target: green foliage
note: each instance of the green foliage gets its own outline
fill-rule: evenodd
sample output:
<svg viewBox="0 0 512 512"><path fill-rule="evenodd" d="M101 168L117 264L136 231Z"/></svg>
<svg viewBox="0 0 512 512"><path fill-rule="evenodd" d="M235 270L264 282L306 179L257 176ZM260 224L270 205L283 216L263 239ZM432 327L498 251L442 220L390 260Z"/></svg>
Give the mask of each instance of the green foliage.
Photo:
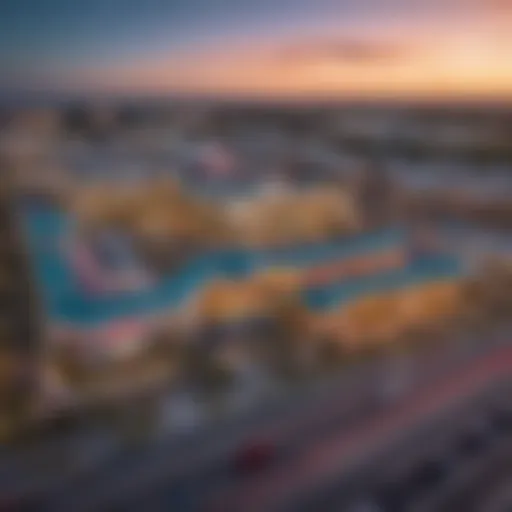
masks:
<svg viewBox="0 0 512 512"><path fill-rule="evenodd" d="M317 359L320 369L321 370L328 371L337 368L348 360L348 355L339 341L339 340L324 339L318 342L317 353Z"/></svg>

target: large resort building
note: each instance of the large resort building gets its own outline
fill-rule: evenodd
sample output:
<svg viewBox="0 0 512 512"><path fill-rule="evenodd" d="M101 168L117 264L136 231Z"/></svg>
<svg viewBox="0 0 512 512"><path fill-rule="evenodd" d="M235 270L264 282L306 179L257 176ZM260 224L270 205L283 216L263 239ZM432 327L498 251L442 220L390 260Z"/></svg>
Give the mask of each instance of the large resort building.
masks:
<svg viewBox="0 0 512 512"><path fill-rule="evenodd" d="M367 169L350 179L324 179L295 181L278 169L252 180L231 176L241 161L214 143L207 152L202 142L190 168L210 171L206 180L189 179L178 172L144 171L144 166L123 172L124 158L131 159L130 148L124 148L121 156L104 148L84 155L82 145L66 147L66 157L78 150L80 163L75 170L63 171L49 156L37 156L39 164L47 162L37 181L31 181L30 161L15 168L20 200L16 209L45 319L46 355L51 359L64 346L72 345L82 360L103 367L104 362L142 358L157 337L198 347L212 353L236 345L255 354L254 345L292 336L310 347L320 347L326 340L345 350L355 351L368 346L391 344L403 333L436 322L456 313L462 301L460 290L467 270L460 260L427 237L422 237L404 221L400 193L383 170Z"/></svg>

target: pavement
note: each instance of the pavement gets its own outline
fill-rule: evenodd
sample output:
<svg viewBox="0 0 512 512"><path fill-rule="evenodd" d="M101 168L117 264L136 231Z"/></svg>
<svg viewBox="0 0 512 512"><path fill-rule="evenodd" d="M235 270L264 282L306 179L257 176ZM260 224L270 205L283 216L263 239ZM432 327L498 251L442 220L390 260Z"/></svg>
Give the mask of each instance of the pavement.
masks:
<svg viewBox="0 0 512 512"><path fill-rule="evenodd" d="M505 442L495 443L486 456L466 465L446 484L445 488L425 502L413 512L429 512L433 510L441 512L451 512L455 510L462 510L466 512L507 512L511 510L512 502L512 439L508 438Z"/></svg>
<svg viewBox="0 0 512 512"><path fill-rule="evenodd" d="M473 507L473 512L510 512L512 509L512 464L509 457L506 467L495 468L492 477L492 481L487 481L487 490L483 492L484 499L478 499L476 506Z"/></svg>
<svg viewBox="0 0 512 512"><path fill-rule="evenodd" d="M492 462L497 463L510 457L511 440L509 431L496 432L485 427L489 411L497 403L496 398L509 397L512 390L512 382L508 381L503 385L492 385L482 393L436 417L405 433L398 443L392 443L381 453L373 456L358 467L346 473L341 473L307 497L301 497L300 503L295 501L289 509L295 512L308 512L314 510L325 512L366 512L379 510L379 512L446 512L461 511L468 512L473 509L467 507L468 501L463 507L454 506L454 499L459 500L469 494ZM487 442L480 446L480 450L469 452L461 449L461 434L465 434L473 428L481 428ZM433 463L445 469L440 479L430 484L424 481L419 486L418 471ZM417 482L412 486L411 478Z"/></svg>
<svg viewBox="0 0 512 512"><path fill-rule="evenodd" d="M386 410L381 414L362 425L358 425L350 433L346 432L318 440L288 464L284 464L272 471L241 485L233 485L231 489L217 493L208 502L207 510L256 512L286 509L286 504L298 499L297 493L313 492L316 486L321 486L326 482L353 468L359 460L371 458L384 445L389 444L403 436L406 431L413 429L430 418L447 410L463 399L468 399L478 393L484 388L501 379L506 379L512 369L512 348L507 347L496 352L441 380L431 387Z"/></svg>

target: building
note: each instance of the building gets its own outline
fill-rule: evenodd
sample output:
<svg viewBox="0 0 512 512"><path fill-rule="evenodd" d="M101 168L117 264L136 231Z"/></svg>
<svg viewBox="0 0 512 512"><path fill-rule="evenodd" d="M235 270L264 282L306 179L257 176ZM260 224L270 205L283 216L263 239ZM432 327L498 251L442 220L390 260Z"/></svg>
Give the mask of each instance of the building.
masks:
<svg viewBox="0 0 512 512"><path fill-rule="evenodd" d="M0 187L0 242L2 249L0 256L0 429L0 436L4 442L17 434L23 433L31 418L38 399L39 385L39 364L43 352L42 335L39 313L39 303L31 280L32 270L27 263L25 248L18 232L17 217L12 209L11 194L9 187L9 176L5 176Z"/></svg>

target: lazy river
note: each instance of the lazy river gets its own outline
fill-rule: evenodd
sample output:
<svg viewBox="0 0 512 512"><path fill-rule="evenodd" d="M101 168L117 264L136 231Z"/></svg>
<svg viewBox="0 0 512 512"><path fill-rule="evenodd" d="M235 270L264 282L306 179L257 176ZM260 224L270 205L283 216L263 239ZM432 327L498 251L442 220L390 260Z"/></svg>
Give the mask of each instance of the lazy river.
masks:
<svg viewBox="0 0 512 512"><path fill-rule="evenodd" d="M46 312L50 320L66 322L85 327L93 327L103 323L122 318L130 318L178 308L214 279L223 278L239 278L268 268L281 267L309 268L327 262L338 261L366 253L378 252L390 248L403 246L406 238L405 231L396 227L374 233L346 237L320 244L311 244L266 251L252 251L240 249L228 249L201 255L190 261L178 272L161 278L151 286L129 292L101 294L87 293L70 264L69 258L62 246L73 230L73 220L67 215L49 206L23 206L20 216L27 246Z"/></svg>

